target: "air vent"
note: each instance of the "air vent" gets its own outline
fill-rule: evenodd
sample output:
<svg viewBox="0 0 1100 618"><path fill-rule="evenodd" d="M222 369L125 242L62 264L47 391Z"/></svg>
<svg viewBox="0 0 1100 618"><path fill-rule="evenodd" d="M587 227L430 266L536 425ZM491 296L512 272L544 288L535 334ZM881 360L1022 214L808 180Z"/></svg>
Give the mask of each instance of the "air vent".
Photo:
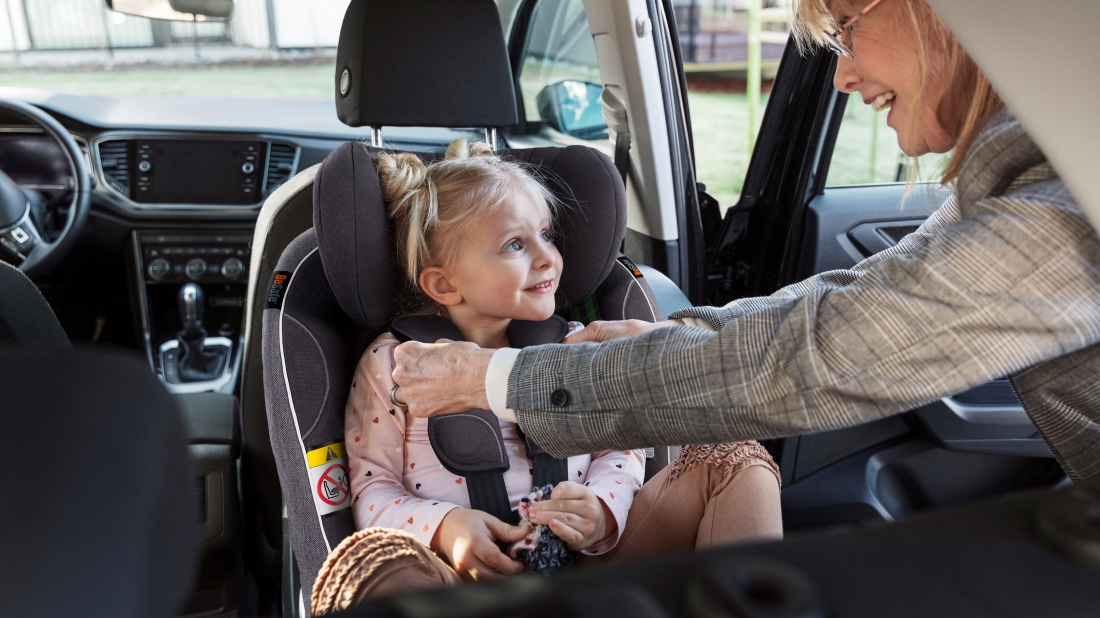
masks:
<svg viewBox="0 0 1100 618"><path fill-rule="evenodd" d="M265 193L270 194L293 175L296 161L296 148L285 144L270 143L267 173L265 180Z"/></svg>
<svg viewBox="0 0 1100 618"><path fill-rule="evenodd" d="M99 156L103 173L107 184L117 191L128 197L130 193L130 176L128 142L120 140L103 142L98 145Z"/></svg>

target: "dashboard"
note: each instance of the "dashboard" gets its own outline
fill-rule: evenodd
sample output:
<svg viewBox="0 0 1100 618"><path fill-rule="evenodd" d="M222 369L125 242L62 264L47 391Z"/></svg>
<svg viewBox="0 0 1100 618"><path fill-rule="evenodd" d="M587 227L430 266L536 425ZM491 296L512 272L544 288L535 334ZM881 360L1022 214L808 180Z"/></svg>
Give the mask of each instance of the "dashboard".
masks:
<svg viewBox="0 0 1100 618"><path fill-rule="evenodd" d="M369 141L369 128L351 128L338 121L333 100L257 99L229 97L135 96L113 97L70 95L38 90L0 87L0 97L22 101L43 109L68 128L82 149L95 181L92 212L106 210L133 222L171 218L195 222L231 219L241 221L254 220L265 198L301 170L318 163L344 141ZM72 181L62 149L27 122L0 114L0 169L26 188L60 189ZM409 150L442 150L454 138L478 135L469 131L435 128L386 128L386 145Z"/></svg>
<svg viewBox="0 0 1100 618"><path fill-rule="evenodd" d="M296 174L320 162L345 141L369 141L370 129L349 127L338 121L333 100L307 100L153 96L114 97L69 95L36 90L0 87L0 98L29 103L51 115L69 131L82 151L93 180L90 213L75 247L57 267L37 282L71 339L109 342L143 351L153 369L177 392L232 390L241 360L242 323L249 276L256 261L251 253L254 230L263 202ZM66 153L37 127L0 111L0 168L25 189L34 190L59 203L74 184ZM199 286L205 294L205 326L211 338L230 350L224 375L209 383L182 384L169 370L181 327L180 295L187 286ZM428 151L443 150L454 138L480 139L481 131L434 128L388 128L383 131L386 147ZM309 210L298 209L293 229L309 228ZM256 257L273 262L277 254Z"/></svg>

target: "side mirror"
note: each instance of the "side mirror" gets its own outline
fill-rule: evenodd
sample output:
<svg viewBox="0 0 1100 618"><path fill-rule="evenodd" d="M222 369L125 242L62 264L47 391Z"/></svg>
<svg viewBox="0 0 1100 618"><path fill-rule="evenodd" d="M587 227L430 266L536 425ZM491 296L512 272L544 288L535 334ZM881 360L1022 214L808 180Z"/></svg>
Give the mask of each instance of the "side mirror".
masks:
<svg viewBox="0 0 1100 618"><path fill-rule="evenodd" d="M148 18L175 21L194 21L207 22L228 20L233 11L233 0L104 0L108 9L116 12Z"/></svg>
<svg viewBox="0 0 1100 618"><path fill-rule="evenodd" d="M608 128L604 120L600 100L603 86L595 83L571 79L561 79L547 84L537 95L536 102L541 119L551 127L559 132L582 139L590 140L608 137Z"/></svg>

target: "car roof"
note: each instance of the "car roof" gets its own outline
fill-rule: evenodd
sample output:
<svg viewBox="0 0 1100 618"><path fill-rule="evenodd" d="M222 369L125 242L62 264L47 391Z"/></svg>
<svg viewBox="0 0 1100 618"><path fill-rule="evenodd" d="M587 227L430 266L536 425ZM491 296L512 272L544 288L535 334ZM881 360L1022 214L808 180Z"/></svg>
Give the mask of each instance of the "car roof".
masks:
<svg viewBox="0 0 1100 618"><path fill-rule="evenodd" d="M1032 0L928 0L986 75L1026 130L1047 156L1094 226L1100 230L1100 121L1095 108L1100 96L1100 38L1095 34L1100 21L1100 3L1095 0L1063 0L1037 3Z"/></svg>

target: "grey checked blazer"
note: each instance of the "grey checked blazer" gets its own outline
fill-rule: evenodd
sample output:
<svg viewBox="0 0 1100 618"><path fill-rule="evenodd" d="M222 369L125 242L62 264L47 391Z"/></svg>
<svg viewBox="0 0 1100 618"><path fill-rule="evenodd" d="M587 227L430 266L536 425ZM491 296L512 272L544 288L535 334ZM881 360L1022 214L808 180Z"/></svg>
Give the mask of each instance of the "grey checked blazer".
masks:
<svg viewBox="0 0 1100 618"><path fill-rule="evenodd" d="M605 449L715 442L794 435L851 426L910 409L1008 374L1028 413L1070 477L1079 481L1100 472L1100 240L1041 152L1006 109L990 122L971 147L951 198L922 227L893 248L872 257L849 270L824 273L765 297L742 299L721 308L697 307L673 315L703 318L714 330L683 326L658 330L638 337L597 344L539 346L522 350L509 378L508 400L523 431L556 457ZM569 394L563 407L554 407L550 395L559 388Z"/></svg>

